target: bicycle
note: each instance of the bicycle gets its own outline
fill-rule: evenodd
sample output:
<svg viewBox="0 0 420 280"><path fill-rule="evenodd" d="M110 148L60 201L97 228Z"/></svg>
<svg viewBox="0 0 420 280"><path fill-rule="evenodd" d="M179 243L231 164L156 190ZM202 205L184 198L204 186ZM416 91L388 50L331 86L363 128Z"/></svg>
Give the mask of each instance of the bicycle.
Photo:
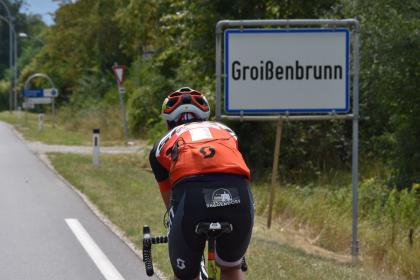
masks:
<svg viewBox="0 0 420 280"><path fill-rule="evenodd" d="M224 234L228 234L233 231L233 225L227 222L202 222L197 224L195 230L196 234L200 235L205 237L208 243L207 270L205 269L205 265L201 264L200 269L199 279L204 280L220 280L220 269L216 266L215 257L215 245L217 238ZM152 255L152 244L168 243L168 236L151 236L150 227L146 225L143 228L143 260L145 264L146 272L147 276L152 276L154 273ZM247 271L247 266L245 257L242 258L241 269L243 271Z"/></svg>

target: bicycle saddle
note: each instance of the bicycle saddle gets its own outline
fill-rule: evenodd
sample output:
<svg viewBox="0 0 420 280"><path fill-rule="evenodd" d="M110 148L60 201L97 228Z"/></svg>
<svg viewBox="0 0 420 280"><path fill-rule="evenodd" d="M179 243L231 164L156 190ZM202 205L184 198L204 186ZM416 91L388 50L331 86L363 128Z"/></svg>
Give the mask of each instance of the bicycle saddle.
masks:
<svg viewBox="0 0 420 280"><path fill-rule="evenodd" d="M227 222L201 222L196 225L196 227L195 232L200 235L204 235L207 237L217 237L223 234L225 234L229 233L233 231L233 225Z"/></svg>

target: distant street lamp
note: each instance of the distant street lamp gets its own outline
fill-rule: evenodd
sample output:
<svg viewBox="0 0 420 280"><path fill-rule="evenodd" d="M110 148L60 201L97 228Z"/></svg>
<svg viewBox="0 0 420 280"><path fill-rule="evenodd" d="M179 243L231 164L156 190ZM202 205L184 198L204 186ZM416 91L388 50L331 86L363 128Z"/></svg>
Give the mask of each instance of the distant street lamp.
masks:
<svg viewBox="0 0 420 280"><path fill-rule="evenodd" d="M27 33L21 32L19 34L18 32L18 37L23 38L29 39L30 40L34 40L38 42L42 45L44 45L43 39L42 41L39 37L29 36Z"/></svg>

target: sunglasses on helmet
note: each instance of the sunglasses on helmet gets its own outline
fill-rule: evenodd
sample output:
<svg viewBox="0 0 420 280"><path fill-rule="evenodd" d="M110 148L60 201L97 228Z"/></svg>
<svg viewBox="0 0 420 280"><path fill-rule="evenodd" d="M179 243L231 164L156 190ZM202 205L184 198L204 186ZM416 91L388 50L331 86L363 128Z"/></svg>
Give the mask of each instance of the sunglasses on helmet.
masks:
<svg viewBox="0 0 420 280"><path fill-rule="evenodd" d="M207 103L202 96L203 95L197 92L193 91L188 93L175 92L171 94L167 97L167 101L163 108L164 113L165 113L169 114L181 105L187 104L191 104L194 105L199 108L203 111L208 111L209 107Z"/></svg>

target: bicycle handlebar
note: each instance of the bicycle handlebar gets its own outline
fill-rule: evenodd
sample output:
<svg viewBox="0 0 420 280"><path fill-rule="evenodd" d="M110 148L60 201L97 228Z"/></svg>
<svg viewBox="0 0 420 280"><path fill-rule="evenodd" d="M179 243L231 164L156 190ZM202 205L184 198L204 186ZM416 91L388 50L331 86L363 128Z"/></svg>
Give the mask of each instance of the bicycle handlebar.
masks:
<svg viewBox="0 0 420 280"><path fill-rule="evenodd" d="M245 272L249 269L248 268L246 261L245 256L242 257L241 265L241 269L244 273Z"/></svg>
<svg viewBox="0 0 420 280"><path fill-rule="evenodd" d="M149 226L145 225L144 224L143 231L143 261L145 264L146 274L151 277L154 273L151 251L151 241L150 230Z"/></svg>
<svg viewBox="0 0 420 280"><path fill-rule="evenodd" d="M152 256L152 252L151 248L152 244L167 243L168 241L168 237L166 236L154 236L156 237L151 236L150 231L150 227L146 225L144 225L143 230L143 260L145 264L146 274L151 277L154 273Z"/></svg>
<svg viewBox="0 0 420 280"><path fill-rule="evenodd" d="M152 238L150 239L152 244L168 243L168 237L166 236L158 236L154 237L150 237Z"/></svg>

